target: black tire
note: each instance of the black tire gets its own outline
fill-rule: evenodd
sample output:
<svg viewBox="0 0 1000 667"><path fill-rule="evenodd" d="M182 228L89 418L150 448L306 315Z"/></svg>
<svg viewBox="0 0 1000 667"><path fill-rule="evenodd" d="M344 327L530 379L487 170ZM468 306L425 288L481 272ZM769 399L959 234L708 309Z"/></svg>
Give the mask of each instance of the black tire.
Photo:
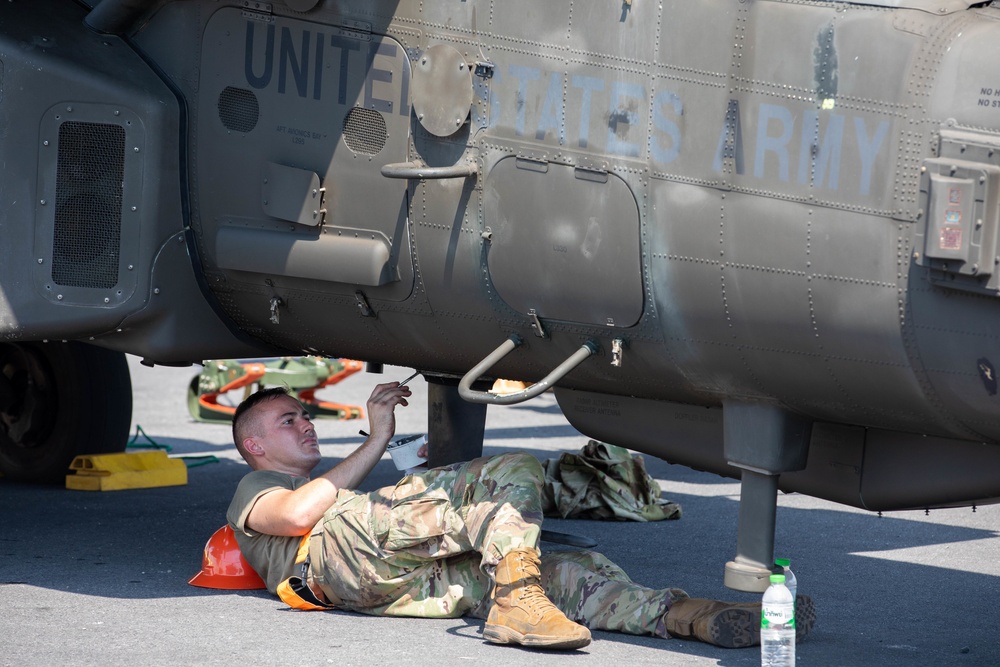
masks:
<svg viewBox="0 0 1000 667"><path fill-rule="evenodd" d="M124 354L76 342L56 343L0 343L0 472L9 479L28 482L64 484L70 462L77 455L124 451L128 440L132 408L131 381Z"/></svg>

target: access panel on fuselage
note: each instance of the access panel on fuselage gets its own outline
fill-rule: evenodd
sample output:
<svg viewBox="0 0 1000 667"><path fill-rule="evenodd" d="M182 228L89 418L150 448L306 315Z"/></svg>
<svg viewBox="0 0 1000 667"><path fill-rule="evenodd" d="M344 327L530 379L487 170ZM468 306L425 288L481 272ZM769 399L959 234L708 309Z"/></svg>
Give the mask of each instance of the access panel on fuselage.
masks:
<svg viewBox="0 0 1000 667"><path fill-rule="evenodd" d="M355 22L330 25L225 8L215 13L206 26L202 48L201 89L195 126L198 153L193 159L197 208L201 217L201 240L208 269L225 272L229 282L257 285L268 279L280 288L350 295L363 288L368 298L401 301L412 293L413 275L406 224L406 182L381 177L381 166L406 160L409 129L409 62L404 47L389 37L373 34Z"/></svg>
<svg viewBox="0 0 1000 667"><path fill-rule="evenodd" d="M498 162L489 173L484 184L484 218L492 234L488 258L489 275L500 297L515 310L543 318L614 327L635 326L643 312L643 292L638 209L629 186L614 173L576 168L572 166L507 157Z"/></svg>

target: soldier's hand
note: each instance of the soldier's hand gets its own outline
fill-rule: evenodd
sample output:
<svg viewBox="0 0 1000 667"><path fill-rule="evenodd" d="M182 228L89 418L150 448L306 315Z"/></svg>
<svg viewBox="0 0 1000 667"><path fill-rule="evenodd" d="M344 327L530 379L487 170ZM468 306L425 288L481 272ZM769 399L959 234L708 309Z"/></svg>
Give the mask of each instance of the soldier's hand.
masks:
<svg viewBox="0 0 1000 667"><path fill-rule="evenodd" d="M408 406L407 398L412 394L408 387L402 386L397 382L376 385L367 403L367 407L371 437L384 441L382 445L387 445L395 432L395 418L394 411L397 405Z"/></svg>

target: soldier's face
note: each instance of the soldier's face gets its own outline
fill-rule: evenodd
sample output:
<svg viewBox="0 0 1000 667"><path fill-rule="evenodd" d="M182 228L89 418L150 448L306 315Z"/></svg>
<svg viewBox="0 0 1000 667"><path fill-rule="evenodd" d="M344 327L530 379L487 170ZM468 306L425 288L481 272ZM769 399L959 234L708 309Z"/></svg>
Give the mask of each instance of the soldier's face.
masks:
<svg viewBox="0 0 1000 667"><path fill-rule="evenodd" d="M318 464L321 458L315 429L308 413L297 400L289 396L280 396L261 405L258 417L258 434L253 437L261 451L259 462L261 468L281 471L307 477L310 470Z"/></svg>

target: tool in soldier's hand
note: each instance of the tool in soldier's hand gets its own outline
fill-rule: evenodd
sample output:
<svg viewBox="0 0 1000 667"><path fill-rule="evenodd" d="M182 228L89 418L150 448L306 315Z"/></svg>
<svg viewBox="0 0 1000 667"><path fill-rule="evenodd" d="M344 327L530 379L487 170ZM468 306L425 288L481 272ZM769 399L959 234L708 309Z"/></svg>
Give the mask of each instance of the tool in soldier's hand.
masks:
<svg viewBox="0 0 1000 667"><path fill-rule="evenodd" d="M399 383L399 386L404 386L408 382L413 379L421 373L417 371Z"/></svg>
<svg viewBox="0 0 1000 667"><path fill-rule="evenodd" d="M399 383L399 386L404 386L408 382L421 373L417 371ZM364 435L362 436L368 437L370 434L363 430L359 430L359 434Z"/></svg>

